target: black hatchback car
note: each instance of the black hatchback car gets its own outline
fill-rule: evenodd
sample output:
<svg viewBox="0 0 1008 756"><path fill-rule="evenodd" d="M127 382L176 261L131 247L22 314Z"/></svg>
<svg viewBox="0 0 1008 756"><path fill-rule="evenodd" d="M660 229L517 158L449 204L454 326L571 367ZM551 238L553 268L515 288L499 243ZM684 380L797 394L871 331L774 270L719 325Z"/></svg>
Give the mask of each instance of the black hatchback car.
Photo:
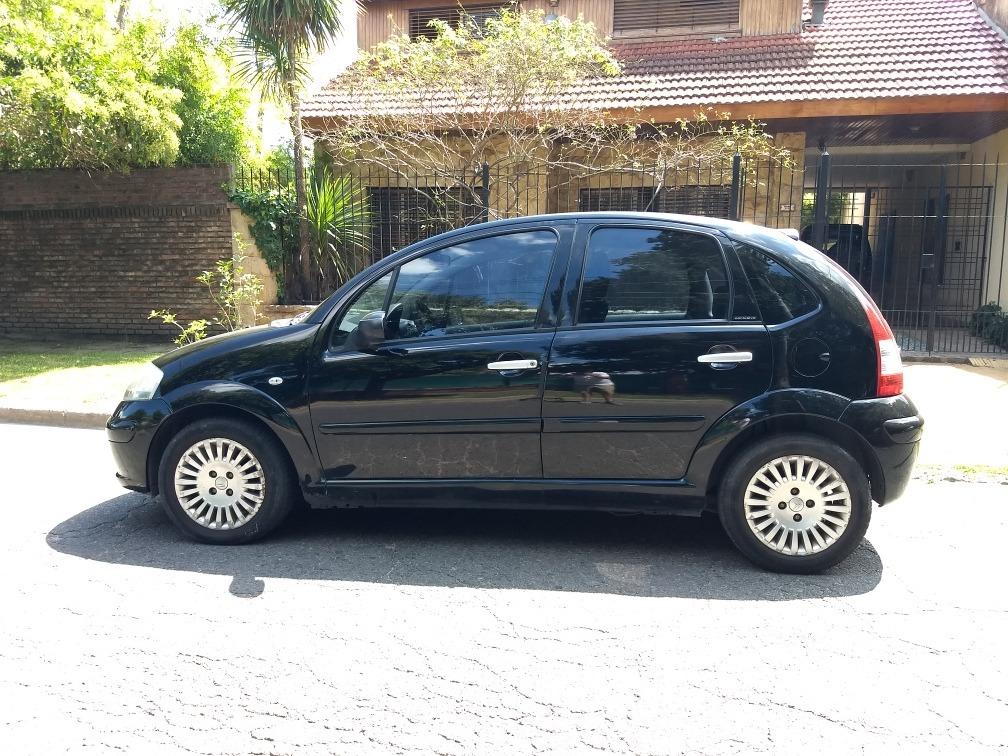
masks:
<svg viewBox="0 0 1008 756"><path fill-rule="evenodd" d="M756 564L779 571L814 572L838 563L855 549L867 531L873 500L883 505L901 494L910 476L924 422L902 390L902 364L891 329L866 293L843 269L815 250L776 231L728 221L656 214L590 213L529 217L462 228L407 247L358 275L302 319L222 335L175 350L150 364L107 423L122 485L159 495L171 520L192 538L214 543L240 543L264 536L303 500L312 506L533 507L692 515L715 511L737 547Z"/></svg>

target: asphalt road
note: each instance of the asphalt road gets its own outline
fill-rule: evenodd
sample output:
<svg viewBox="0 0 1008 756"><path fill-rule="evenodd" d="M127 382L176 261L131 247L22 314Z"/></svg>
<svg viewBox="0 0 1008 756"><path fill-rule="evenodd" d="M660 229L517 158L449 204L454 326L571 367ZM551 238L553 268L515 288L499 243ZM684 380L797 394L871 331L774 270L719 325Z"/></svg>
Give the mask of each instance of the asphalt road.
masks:
<svg viewBox="0 0 1008 756"><path fill-rule="evenodd" d="M1008 486L961 483L915 484L902 500L876 513L866 542L847 562L819 577L779 576L758 571L735 554L716 522L561 513L421 512L325 512L305 515L263 544L232 548L195 545L181 540L156 505L116 487L102 432L0 425L0 570L0 748L5 753L396 754L943 753L992 753L1008 749L1008 590L1004 536L1008 522Z"/></svg>

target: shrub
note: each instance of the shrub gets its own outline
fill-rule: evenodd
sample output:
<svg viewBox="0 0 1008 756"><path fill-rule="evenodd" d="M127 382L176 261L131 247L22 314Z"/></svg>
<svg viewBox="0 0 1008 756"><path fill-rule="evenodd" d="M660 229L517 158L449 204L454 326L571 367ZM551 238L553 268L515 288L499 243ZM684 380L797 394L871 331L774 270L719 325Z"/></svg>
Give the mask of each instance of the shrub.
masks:
<svg viewBox="0 0 1008 756"><path fill-rule="evenodd" d="M370 210L365 190L349 176L332 176L327 167L323 166L315 170L306 195L306 216L312 233L313 255L323 277L329 264L336 275L336 284L345 282L363 267L362 253L367 252L369 239Z"/></svg>
<svg viewBox="0 0 1008 756"><path fill-rule="evenodd" d="M180 331L174 342L179 346L198 341L206 337L211 324L224 331L233 331L242 329L243 311L247 312L247 318L253 325L257 319L263 285L257 275L245 271L243 265L245 257L239 245L239 253L232 259L219 260L214 270L202 271L195 280L204 285L218 313L211 319L197 319L184 324L178 321L176 314L166 309L150 311L147 319L159 319L165 324L174 326Z"/></svg>
<svg viewBox="0 0 1008 756"><path fill-rule="evenodd" d="M972 334L980 337L1002 348L1008 348L1008 316L998 304L990 302L977 309L970 317L969 327Z"/></svg>
<svg viewBox="0 0 1008 756"><path fill-rule="evenodd" d="M230 191L229 198L253 221L250 230L257 248L276 277L279 295L283 295L284 278L283 274L285 260L295 260L298 253L298 226L295 200L292 188L255 191L247 190Z"/></svg>

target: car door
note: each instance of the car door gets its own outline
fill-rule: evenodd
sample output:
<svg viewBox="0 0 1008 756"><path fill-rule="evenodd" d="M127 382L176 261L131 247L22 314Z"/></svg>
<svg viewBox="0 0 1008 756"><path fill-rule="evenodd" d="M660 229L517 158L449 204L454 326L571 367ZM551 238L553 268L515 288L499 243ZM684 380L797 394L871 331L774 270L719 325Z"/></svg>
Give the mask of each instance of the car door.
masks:
<svg viewBox="0 0 1008 756"><path fill-rule="evenodd" d="M767 390L772 374L770 342L766 328L758 323L757 311L733 250L722 245L716 233L670 224L583 224L579 226L564 300L566 305L550 356L543 405L543 461L545 478L680 480L699 440L716 419L735 406Z"/></svg>
<svg viewBox="0 0 1008 756"><path fill-rule="evenodd" d="M309 393L312 421L327 480L540 478L542 474L540 438L540 410L546 361L555 329L561 282L568 260L572 231L569 224L509 228L489 235L475 235L414 255L365 286L332 319L312 362ZM388 311L387 339L370 349L358 349L353 332L362 317L375 310Z"/></svg>

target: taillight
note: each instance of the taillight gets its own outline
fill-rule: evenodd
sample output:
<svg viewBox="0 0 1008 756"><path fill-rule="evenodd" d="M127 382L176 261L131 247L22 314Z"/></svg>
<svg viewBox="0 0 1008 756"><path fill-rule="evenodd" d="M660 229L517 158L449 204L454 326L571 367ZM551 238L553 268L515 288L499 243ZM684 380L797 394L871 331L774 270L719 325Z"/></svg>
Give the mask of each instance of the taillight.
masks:
<svg viewBox="0 0 1008 756"><path fill-rule="evenodd" d="M866 300L862 300L872 330L877 352L877 396L882 397L895 396L903 392L903 369L900 350L892 331L886 320L873 301L865 295Z"/></svg>
<svg viewBox="0 0 1008 756"><path fill-rule="evenodd" d="M869 322L876 347L877 367L876 371L877 383L876 396L881 397L896 396L903 392L903 370L900 349L892 331L880 310L870 296L853 276L838 263L827 256L822 256L849 281L864 310Z"/></svg>

